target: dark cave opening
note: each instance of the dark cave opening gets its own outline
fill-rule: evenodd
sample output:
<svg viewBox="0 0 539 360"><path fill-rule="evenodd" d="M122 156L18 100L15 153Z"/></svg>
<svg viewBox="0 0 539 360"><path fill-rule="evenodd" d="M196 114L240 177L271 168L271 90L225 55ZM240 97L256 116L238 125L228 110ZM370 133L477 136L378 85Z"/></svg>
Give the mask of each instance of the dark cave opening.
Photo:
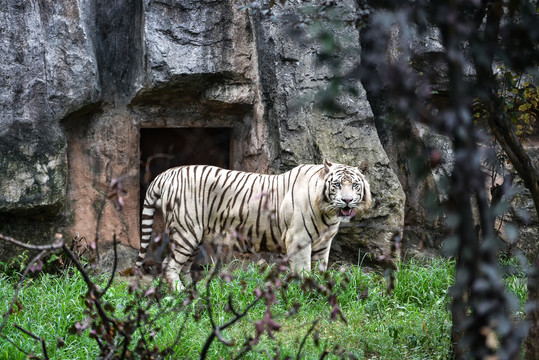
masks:
<svg viewBox="0 0 539 360"><path fill-rule="evenodd" d="M212 165L228 169L230 165L231 136L232 128L223 128L187 127L185 128L141 128L140 133L140 152L141 156L140 167L140 204L139 211L142 211L142 207L147 188L153 179L162 172L170 168L185 165Z"/></svg>
<svg viewBox="0 0 539 360"><path fill-rule="evenodd" d="M196 128L141 128L140 138L141 163L140 167L141 181L141 194L145 194L145 189L158 174L169 168L184 165L194 165L201 164L218 166L224 168L230 168L230 153L232 128L207 128L200 127Z"/></svg>
<svg viewBox="0 0 539 360"><path fill-rule="evenodd" d="M224 128L186 127L184 128L141 128L140 133L140 204L139 211L141 211L147 187L154 178L163 171L176 166L201 164L218 166L224 168L230 168L231 160L232 128ZM154 229L158 234L165 230L161 213L156 213ZM160 263L161 259L154 249L150 249L145 259L153 259L153 263ZM209 260L199 255L195 263L198 264L205 263Z"/></svg>

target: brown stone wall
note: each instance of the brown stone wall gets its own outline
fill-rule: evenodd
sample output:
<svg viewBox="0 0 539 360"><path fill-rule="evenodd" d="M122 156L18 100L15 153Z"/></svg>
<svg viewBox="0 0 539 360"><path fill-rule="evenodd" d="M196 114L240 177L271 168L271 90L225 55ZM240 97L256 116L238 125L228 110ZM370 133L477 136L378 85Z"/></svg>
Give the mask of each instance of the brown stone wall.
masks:
<svg viewBox="0 0 539 360"><path fill-rule="evenodd" d="M67 140L68 167L67 210L71 217L71 221L65 231L72 236L78 234L91 240L111 241L114 233L122 243L137 247L139 243L138 227L139 211L138 199L139 195L139 167L138 130L136 116L127 112L119 112L113 109L105 109L101 111L70 122L65 125ZM116 179L121 179L121 184L126 193L124 197L125 204L120 209L117 197L108 198L114 194L111 184Z"/></svg>

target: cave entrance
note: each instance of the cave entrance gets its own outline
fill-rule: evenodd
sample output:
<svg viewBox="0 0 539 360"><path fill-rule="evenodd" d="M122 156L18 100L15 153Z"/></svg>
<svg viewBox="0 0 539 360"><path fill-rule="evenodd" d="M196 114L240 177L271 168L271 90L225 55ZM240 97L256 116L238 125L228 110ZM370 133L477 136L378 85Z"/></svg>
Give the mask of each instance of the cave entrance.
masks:
<svg viewBox="0 0 539 360"><path fill-rule="evenodd" d="M231 136L232 128L210 128L198 127L196 128L142 128L140 132L140 149L141 153L140 172L140 212L141 212L146 191L151 181L162 172L170 168L183 165L194 165L201 164L218 166L224 168L230 168Z"/></svg>
<svg viewBox="0 0 539 360"><path fill-rule="evenodd" d="M141 128L140 133L140 152L141 156L140 181L140 214L142 210L146 191L151 181L162 172L170 168L183 165L195 165L200 164L217 166L229 169L231 164L232 128ZM150 248L146 256L146 261L150 260L154 263L161 263L160 251ZM160 213L156 211L154 229L158 233L165 230L163 219ZM207 263L210 259L199 256L195 261L194 267ZM210 253L208 247L202 254Z"/></svg>
<svg viewBox="0 0 539 360"><path fill-rule="evenodd" d="M194 165L201 164L218 166L224 168L230 168L231 136L232 128L199 128L142 128L140 134L141 166L140 172L141 176L141 205L147 187L152 180L159 174L169 168L184 165Z"/></svg>

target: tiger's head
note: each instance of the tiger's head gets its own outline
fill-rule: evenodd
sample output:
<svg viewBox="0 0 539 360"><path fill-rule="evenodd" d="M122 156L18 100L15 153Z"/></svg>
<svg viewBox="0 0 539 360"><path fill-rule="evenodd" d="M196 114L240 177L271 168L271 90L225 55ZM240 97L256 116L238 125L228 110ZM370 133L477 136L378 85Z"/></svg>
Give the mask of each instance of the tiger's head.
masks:
<svg viewBox="0 0 539 360"><path fill-rule="evenodd" d="M366 211L371 205L372 201L370 187L360 167L355 167L338 164L333 164L324 159L324 171L325 175L324 182L324 199L326 203L325 210L329 213L335 213L342 221L347 222L358 213Z"/></svg>

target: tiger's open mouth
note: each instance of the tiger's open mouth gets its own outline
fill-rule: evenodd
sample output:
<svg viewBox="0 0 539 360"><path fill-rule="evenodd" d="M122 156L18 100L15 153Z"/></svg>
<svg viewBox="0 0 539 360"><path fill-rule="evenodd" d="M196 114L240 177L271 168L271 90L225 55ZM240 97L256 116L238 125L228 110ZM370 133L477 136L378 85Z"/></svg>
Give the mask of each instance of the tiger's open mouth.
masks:
<svg viewBox="0 0 539 360"><path fill-rule="evenodd" d="M339 217L352 217L356 214L356 210L353 208L348 207L344 207L339 209L338 214Z"/></svg>

